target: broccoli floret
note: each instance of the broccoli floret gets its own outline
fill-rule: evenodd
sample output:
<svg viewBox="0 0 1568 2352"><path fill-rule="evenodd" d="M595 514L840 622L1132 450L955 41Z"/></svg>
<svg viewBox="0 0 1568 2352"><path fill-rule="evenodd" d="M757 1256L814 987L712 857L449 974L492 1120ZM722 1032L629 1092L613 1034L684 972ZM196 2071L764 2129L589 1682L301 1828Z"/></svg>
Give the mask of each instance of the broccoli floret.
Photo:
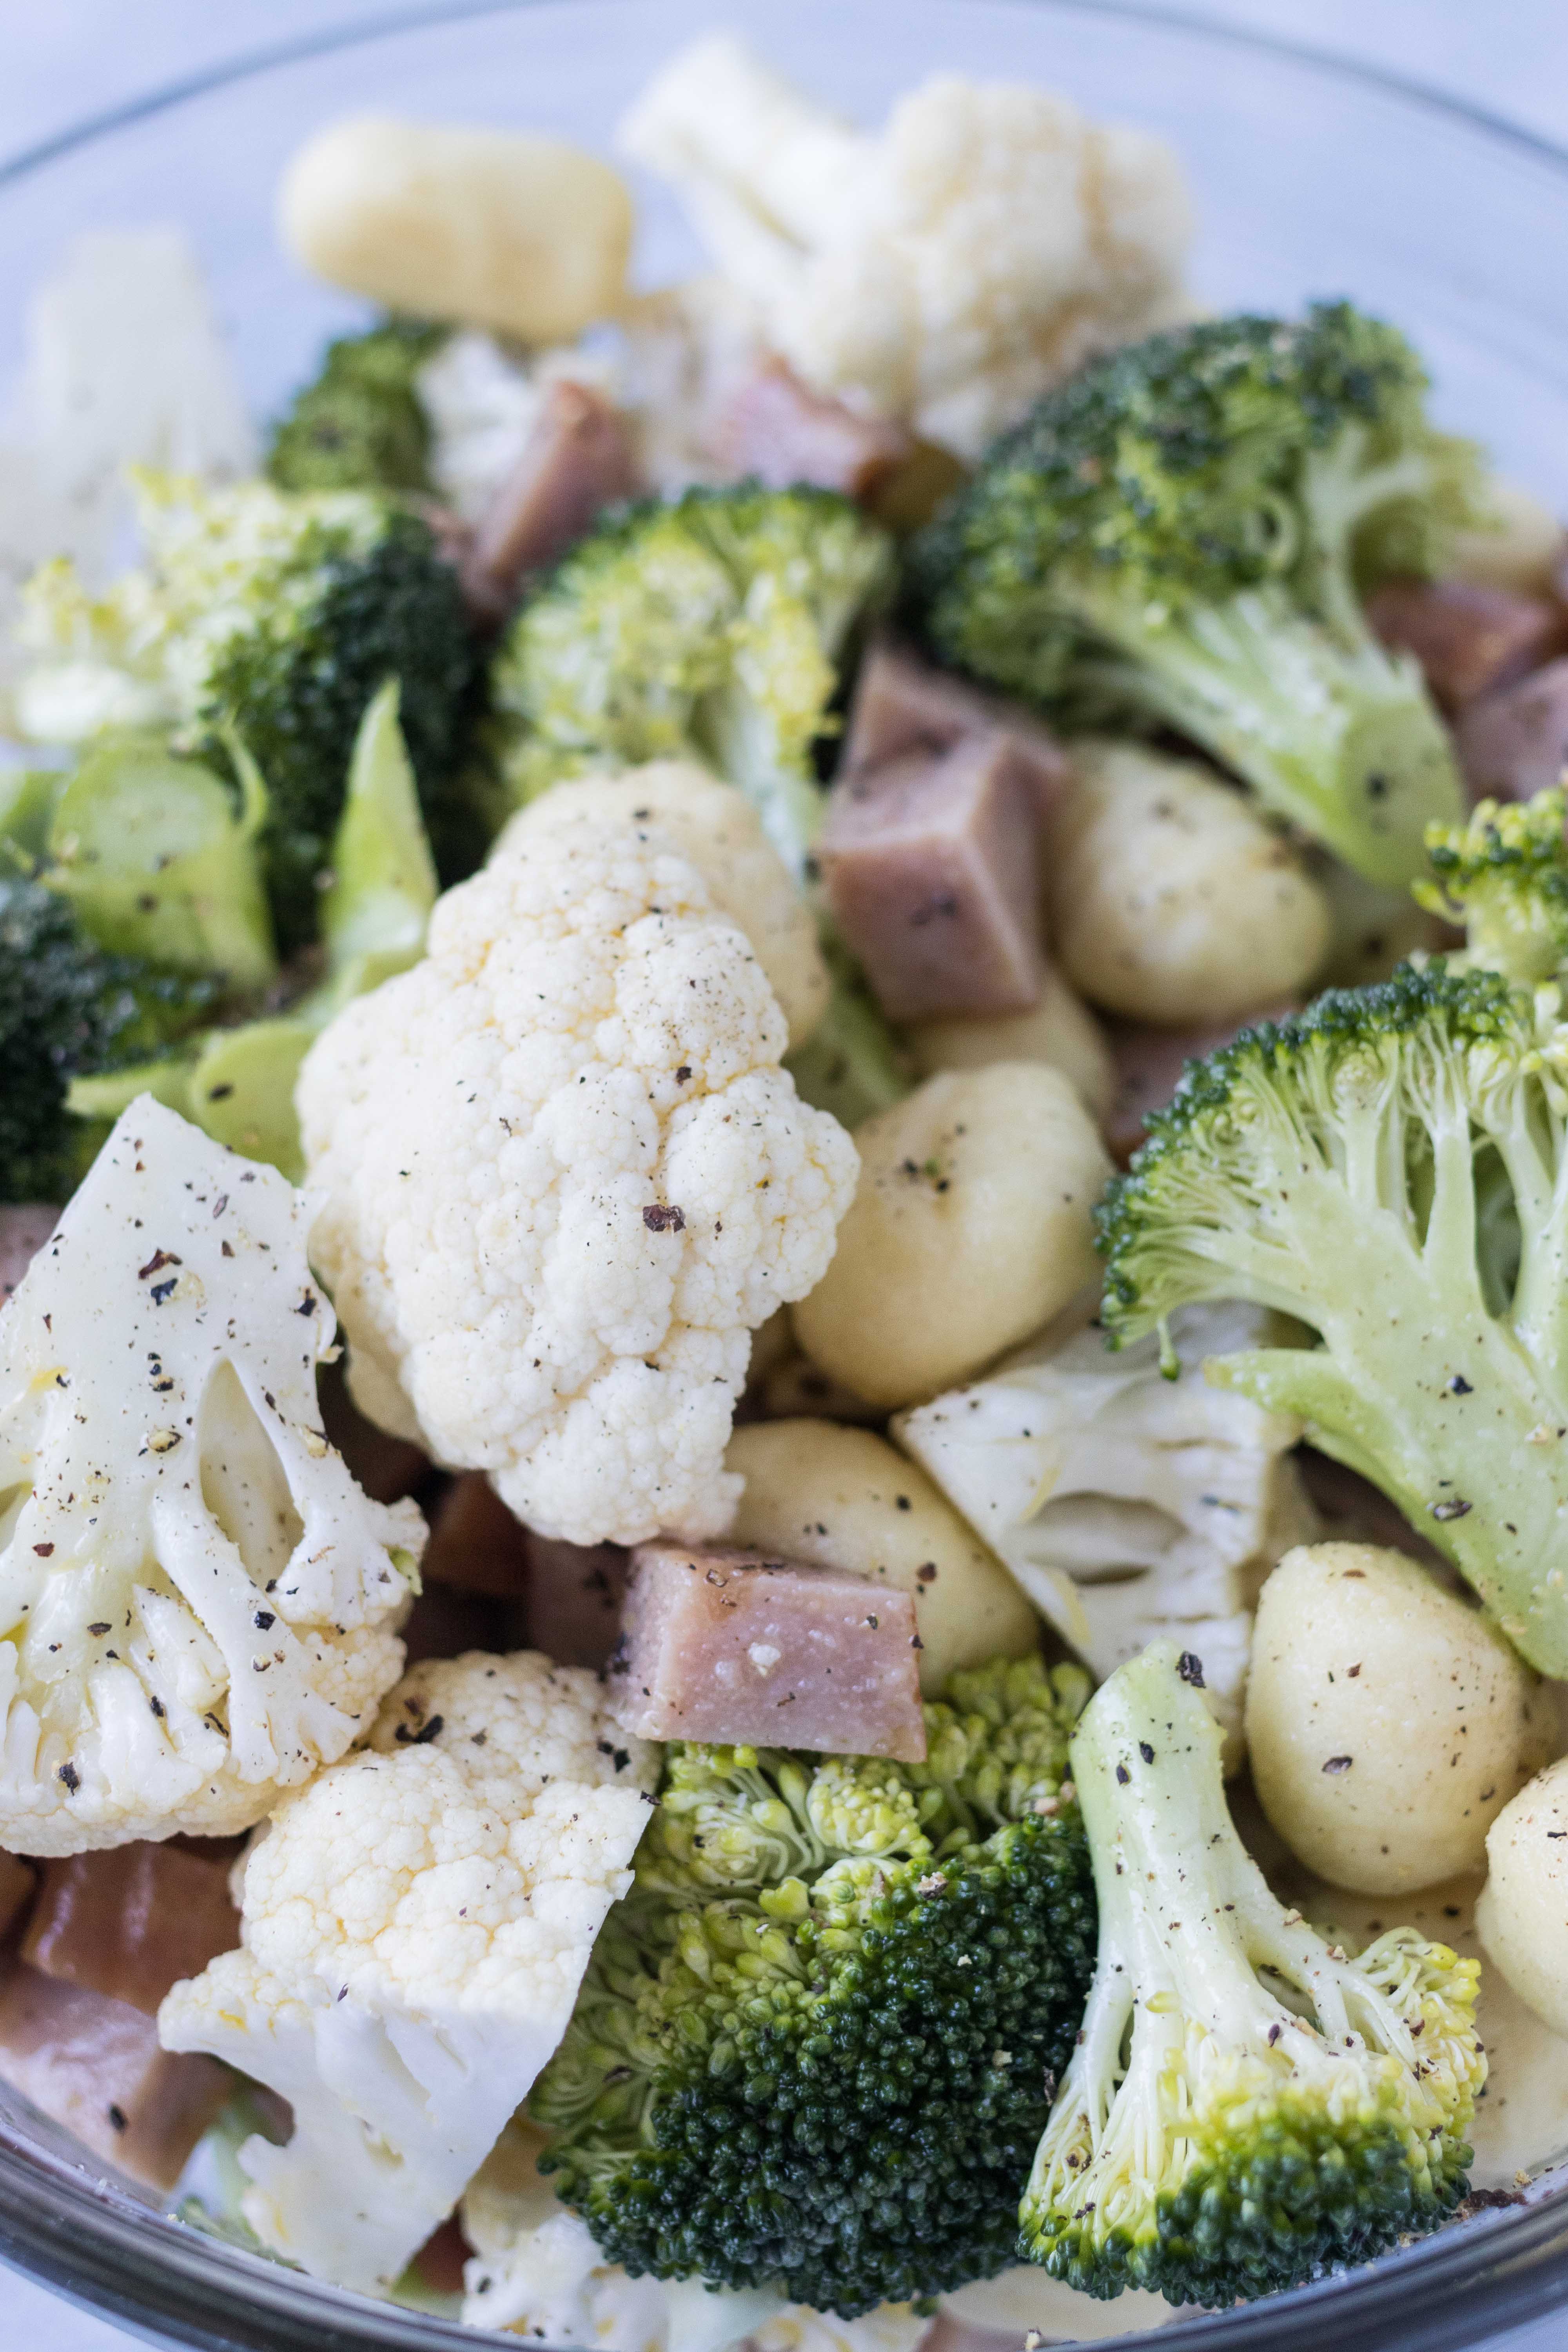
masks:
<svg viewBox="0 0 1568 2352"><path fill-rule="evenodd" d="M992 451L973 484L913 543L910 564L914 616L943 659L1040 703L1068 723L1150 722L1175 727L1248 781L1262 798L1370 878L1405 885L1421 872L1426 823L1458 816L1462 798L1449 743L1411 658L1382 648L1367 624L1358 591L1394 567L1430 569L1447 530L1470 519L1479 468L1469 446L1436 435L1425 418L1425 372L1398 332L1340 303L1314 307L1301 322L1244 316L1184 327L1090 364L1047 399Z"/></svg>
<svg viewBox="0 0 1568 2352"><path fill-rule="evenodd" d="M216 982L163 971L135 957L107 951L91 941L63 898L39 883L0 869L0 1202L65 1202L84 1171L103 1132L68 1115L65 1097L73 1074L102 1070L153 1054L202 1019L217 994Z"/></svg>
<svg viewBox="0 0 1568 2352"><path fill-rule="evenodd" d="M1394 1927L1352 1961L1276 1901L1237 1834L1224 1800L1220 1730L1199 1693L1199 1662L1163 1642L1119 1670L1090 1702L1071 1748L1071 1766L1093 1859L1100 1917L1099 1958L1080 2036L1036 2158L1019 2214L1026 2252L1055 2276L1103 2299L1133 2286L1213 2307L1288 2288L1334 2264L1363 2261L1441 2222L1468 2191L1466 2135L1487 2068L1473 2021L1479 1967L1407 1927Z"/></svg>
<svg viewBox="0 0 1568 2352"><path fill-rule="evenodd" d="M1249 1351L1209 1361L1207 1377L1305 1423L1310 1442L1377 1484L1467 1577L1525 1657L1552 1675L1568 1675L1568 1595L1560 1557L1568 1499L1568 1297L1564 1276L1568 1218L1568 1035L1553 989L1531 994L1489 971L1451 972L1440 959L1366 990L1328 992L1302 1015L1247 1031L1186 1073L1172 1106L1151 1119L1149 1138L1099 1210L1099 1242L1106 1261L1102 1319L1113 1345L1150 1329L1186 1302L1231 1297L1277 1308L1312 1327L1320 1346Z"/></svg>
<svg viewBox="0 0 1568 2352"><path fill-rule="evenodd" d="M1513 981L1530 986L1555 978L1568 964L1568 790L1559 783L1525 803L1480 802L1466 824L1429 826L1426 845L1434 879L1417 882L1414 891L1419 904L1467 930L1466 964L1500 971Z"/></svg>
<svg viewBox="0 0 1568 2352"><path fill-rule="evenodd" d="M510 736L500 766L515 803L593 769L680 756L702 762L748 793L791 871L805 880L825 806L813 751L832 730L841 671L858 636L891 592L891 541L844 497L806 487L775 492L747 484L625 508L600 524L530 596L513 621L494 667L491 695ZM891 1034L822 905L817 910L836 985L821 1028L787 1063L806 1098L853 1124L902 1098L910 1086Z"/></svg>
<svg viewBox="0 0 1568 2352"><path fill-rule="evenodd" d="M369 331L335 340L327 346L318 375L299 392L274 429L265 467L270 479L286 491L310 491L356 488L428 492L431 427L415 387L419 370L444 341L447 330L437 325L393 317Z"/></svg>
<svg viewBox="0 0 1568 2352"><path fill-rule="evenodd" d="M50 657L19 684L16 702L26 730L38 740L85 740L109 723L173 730L176 740L232 774L226 739L237 730L266 780L271 807L262 847L279 948L287 954L316 938L318 900L356 730L368 700L390 675L401 680L403 726L438 863L450 879L477 864L485 844L468 801L464 768L475 719L479 674L457 581L423 520L369 492L288 495L258 481L216 491L184 480L142 475L138 500L147 562L95 602L65 562L46 567L29 586L26 631L31 648Z"/></svg>
<svg viewBox="0 0 1568 2352"><path fill-rule="evenodd" d="M994 2272L1016 2257L1017 2198L1077 2024L1092 1963L1095 1913L1077 1806L1062 1786L1068 1737L1089 1686L1081 1672L1026 1660L955 1674L944 1703L926 1706L929 1756L924 1767L745 1748L671 1748L631 1894L606 1923L565 2041L534 2090L532 2114L555 2134L542 2164L608 2257L633 2272L735 2288L779 2283L790 2298L851 2316L883 2300L922 2296Z"/></svg>

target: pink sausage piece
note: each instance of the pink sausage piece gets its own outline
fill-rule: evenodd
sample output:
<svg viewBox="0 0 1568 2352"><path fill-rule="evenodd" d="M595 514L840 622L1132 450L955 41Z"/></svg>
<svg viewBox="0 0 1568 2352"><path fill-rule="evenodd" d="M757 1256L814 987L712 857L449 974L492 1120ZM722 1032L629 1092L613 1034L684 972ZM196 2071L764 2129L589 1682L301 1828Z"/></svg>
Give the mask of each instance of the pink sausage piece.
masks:
<svg viewBox="0 0 1568 2352"><path fill-rule="evenodd" d="M583 384L561 380L550 385L517 466L479 523L462 562L461 577L469 604L481 614L500 619L509 609L524 577L551 564L584 533L604 508L634 494L639 486L632 446L624 420L600 392Z"/></svg>
<svg viewBox="0 0 1568 2352"><path fill-rule="evenodd" d="M1559 658L1516 682L1468 706L1457 721L1456 737L1462 770L1473 797L1523 801L1558 782L1568 762L1568 658Z"/></svg>
<svg viewBox="0 0 1568 2352"><path fill-rule="evenodd" d="M759 480L765 488L784 488L801 483L834 489L858 499L870 496L910 456L912 445L909 435L895 423L860 416L842 404L809 390L782 360L768 359L738 386L718 412L708 436L713 458L727 474Z"/></svg>
<svg viewBox="0 0 1568 2352"><path fill-rule="evenodd" d="M1106 1019L1103 1024L1117 1073L1119 1086L1103 1129L1107 1149L1123 1167L1143 1137L1149 1114L1170 1104L1187 1062L1204 1057L1226 1044L1244 1028L1279 1019L1300 1008L1293 1003L1262 1007L1241 1021L1214 1029L1177 1030Z"/></svg>
<svg viewBox="0 0 1568 2352"><path fill-rule="evenodd" d="M61 1213L58 1206L28 1203L0 1206L0 1307L11 1297L36 1255L48 1239Z"/></svg>
<svg viewBox="0 0 1568 2352"><path fill-rule="evenodd" d="M634 1551L620 1643L608 1668L612 1704L625 1729L643 1738L769 1746L924 1760L927 1746L919 1692L917 1623L911 1598L859 1578L740 1550L654 1543Z"/></svg>
<svg viewBox="0 0 1568 2352"><path fill-rule="evenodd" d="M617 1643L630 1555L615 1544L584 1547L529 1533L529 1643L560 1664L599 1669L605 1664Z"/></svg>
<svg viewBox="0 0 1568 2352"><path fill-rule="evenodd" d="M1044 971L1038 877L1040 811L1033 775L1007 733L994 730L963 736L945 751L913 751L842 778L833 789L817 853L832 908L886 1013L894 1020L1025 1011L1037 1003Z"/></svg>
<svg viewBox="0 0 1568 2352"><path fill-rule="evenodd" d="M1385 645L1415 655L1436 701L1450 712L1513 681L1562 650L1568 636L1568 614L1552 602L1500 587L1460 581L1390 580L1377 588L1367 600L1367 612L1373 629Z"/></svg>
<svg viewBox="0 0 1568 2352"><path fill-rule="evenodd" d="M119 1848L44 1862L42 1886L21 1949L23 1959L43 1974L153 2015L174 1983L199 1974L212 1958L239 1943L239 1916L229 1897L227 1871L223 1864L160 1843L136 1842Z"/></svg>
<svg viewBox="0 0 1568 2352"><path fill-rule="evenodd" d="M151 2186L172 2189L195 2146L231 2094L232 2078L217 2062L201 2055L172 2055L159 2047L155 2021L140 2009L16 1961L0 1981L0 2076L42 2113L72 2133L92 2154Z"/></svg>
<svg viewBox="0 0 1568 2352"><path fill-rule="evenodd" d="M1011 740L1015 759L1026 767L1038 793L1042 810L1047 812L1072 783L1072 768L1063 746L1042 721L1022 705L985 692L927 665L906 648L883 640L872 647L861 667L851 706L839 775L855 775L910 753L942 753L971 735L1002 730Z"/></svg>

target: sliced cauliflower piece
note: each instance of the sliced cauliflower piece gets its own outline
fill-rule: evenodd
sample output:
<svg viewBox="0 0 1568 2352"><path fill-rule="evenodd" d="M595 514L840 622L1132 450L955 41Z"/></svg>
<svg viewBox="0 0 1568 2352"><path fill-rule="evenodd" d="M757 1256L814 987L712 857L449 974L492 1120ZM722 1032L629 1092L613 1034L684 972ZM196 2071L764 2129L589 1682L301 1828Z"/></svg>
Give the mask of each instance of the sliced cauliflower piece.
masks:
<svg viewBox="0 0 1568 2352"><path fill-rule="evenodd" d="M746 2341L755 2352L912 2352L933 2324L906 2305L882 2306L851 2322L784 2302L777 2292L710 2290L699 2280L660 2281L647 2275L636 2279L605 2261L579 2216L563 2206L536 2166L545 2137L524 2121L512 2122L462 2199L462 2227L476 2255L465 2267L465 2323L549 2343L595 2347L595 2352L731 2352Z"/></svg>
<svg viewBox="0 0 1568 2352"><path fill-rule="evenodd" d="M563 812L510 844L435 908L425 962L347 1007L310 1051L297 1092L310 1184L322 1200L313 1245L352 1343L350 1383L363 1411L451 1465L485 1470L512 1511L542 1533L583 1545L721 1532L740 1489L721 1461L754 1328L821 1278L855 1186L858 1155L835 1119L801 1103L780 1064L787 1024L757 958L672 838L655 825Z"/></svg>
<svg viewBox="0 0 1568 2352"><path fill-rule="evenodd" d="M123 1115L0 1319L0 1845L54 1855L181 1833L228 1835L268 1813L280 1793L343 1754L403 1666L400 1623L426 1532L415 1504L377 1505L363 1495L321 1429L315 1367L332 1349L334 1318L307 1264L305 1203L277 1171L239 1158L145 1095Z"/></svg>
<svg viewBox="0 0 1568 2352"><path fill-rule="evenodd" d="M1141 336L1177 316L1193 217L1184 173L1165 142L1126 127L1094 124L1064 99L1026 87L933 77L899 100L880 135L860 133L770 71L731 35L711 35L683 50L655 79L620 126L623 151L674 184L719 268L752 304L763 335L816 389L900 421L968 458L1089 356Z"/></svg>
<svg viewBox="0 0 1568 2352"><path fill-rule="evenodd" d="M1175 1381L1163 1376L1157 1336L1112 1354L1097 1327L1054 1331L986 1378L903 1415L894 1434L1000 1556L1037 1606L1103 1678L1154 1639L1172 1638L1199 1659L1211 1706L1226 1731L1232 1763L1240 1763L1239 1730L1255 1602L1265 1576L1289 1548L1315 1538L1318 1524L1288 1452L1301 1437L1300 1423L1205 1381L1202 1358L1269 1342L1279 1320L1250 1307L1228 1304L1188 1308L1172 1321L1185 1368Z"/></svg>
<svg viewBox="0 0 1568 2352"><path fill-rule="evenodd" d="M385 1701L365 1751L346 1759L279 1806L238 1873L242 1945L167 1995L158 2017L165 2048L210 2053L279 2092L293 2106L294 2133L285 2147L256 2137L240 2147L244 2218L266 2245L316 2275L368 2292L385 2292L458 2200L564 2032L595 1937L611 1903L626 1892L657 1769L657 1751L610 1730L598 1678L526 1652L507 1657L473 1654L416 1665Z"/></svg>

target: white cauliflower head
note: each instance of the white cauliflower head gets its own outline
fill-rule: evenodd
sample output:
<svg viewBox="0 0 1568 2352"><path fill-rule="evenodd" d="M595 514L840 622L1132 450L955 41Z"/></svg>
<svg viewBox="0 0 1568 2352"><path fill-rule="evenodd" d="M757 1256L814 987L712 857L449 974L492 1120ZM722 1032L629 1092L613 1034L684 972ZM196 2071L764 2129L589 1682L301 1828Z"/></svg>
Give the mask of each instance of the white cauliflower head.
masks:
<svg viewBox="0 0 1568 2352"><path fill-rule="evenodd" d="M1024 86L934 77L900 100L879 136L858 132L772 73L731 36L716 35L691 45L657 76L620 128L625 151L674 184L721 268L752 302L763 334L816 389L902 421L969 458L1089 356L1144 334L1177 315L1193 221L1180 162L1165 142L1126 127L1092 123L1065 99Z"/></svg>
<svg viewBox="0 0 1568 2352"><path fill-rule="evenodd" d="M1317 1525L1288 1453L1302 1433L1299 1423L1204 1380L1202 1358L1266 1342L1261 1333L1275 1318L1245 1305L1188 1307L1172 1320L1184 1368L1176 1381L1162 1376L1157 1336L1112 1354L1097 1327L1052 1333L987 1377L906 1414L896 1435L1008 1566L1030 1597L1102 1678L1156 1639L1172 1638L1200 1659L1207 1695L1239 1760L1238 1735L1255 1601L1270 1567L1295 1543L1311 1540Z"/></svg>
<svg viewBox="0 0 1568 2352"><path fill-rule="evenodd" d="M65 1853L176 1833L227 1834L254 1823L289 1788L344 1753L403 1666L399 1624L426 1532L416 1507L367 1499L321 1431L315 1368L332 1345L334 1318L307 1264L305 1204L280 1175L230 1152L146 1096L125 1111L0 1321L0 1845L29 1853Z"/></svg>
<svg viewBox="0 0 1568 2352"><path fill-rule="evenodd" d="M424 963L346 1008L307 1057L297 1097L311 1185L321 1199L313 1247L352 1342L351 1385L370 1416L422 1440L447 1465L486 1470L511 1510L542 1533L581 1544L721 1532L740 1490L721 1461L754 1328L821 1278L857 1180L856 1150L832 1117L805 1106L780 1065L786 1024L754 953L673 841L653 825L563 814L511 844L437 906Z"/></svg>
<svg viewBox="0 0 1568 2352"><path fill-rule="evenodd" d="M258 2137L241 2146L244 2217L265 2244L316 2275L366 2291L385 2291L457 2201L563 2033L597 1933L611 1903L626 1892L657 1769L657 1751L610 1729L597 1677L527 1652L505 1658L474 1653L415 1667L386 1700L365 1751L344 1759L279 1807L241 1865L242 1943L164 1999L158 2029L167 2049L208 2052L276 2090L293 2106L294 2135L283 2148Z"/></svg>
<svg viewBox="0 0 1568 2352"><path fill-rule="evenodd" d="M465 2323L539 2341L594 2347L594 2352L728 2352L746 2342L756 2352L912 2352L933 2324L906 2305L880 2306L852 2322L788 2303L774 2289L710 2290L700 2280L661 2281L647 2275L635 2279L604 2258L581 2218L560 2203L536 2161L546 2142L527 2122L515 2121L502 2136L461 2202L464 2233L476 2253L465 2268Z"/></svg>

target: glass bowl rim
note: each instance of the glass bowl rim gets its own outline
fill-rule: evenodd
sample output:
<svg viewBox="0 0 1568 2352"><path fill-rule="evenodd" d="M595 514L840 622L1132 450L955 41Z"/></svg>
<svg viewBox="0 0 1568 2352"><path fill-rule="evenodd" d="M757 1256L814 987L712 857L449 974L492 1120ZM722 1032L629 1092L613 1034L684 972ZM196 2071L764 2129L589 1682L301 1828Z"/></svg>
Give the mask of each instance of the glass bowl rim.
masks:
<svg viewBox="0 0 1568 2352"><path fill-rule="evenodd" d="M233 2352L302 2351L362 2352L400 2345L414 2352L502 2339L426 2313L350 2295L194 2229L168 2240L147 2231L148 2220L183 2229L83 2163L16 2140L0 2117L0 2260L73 2301L142 2333ZM1251 2305L1101 2341L1101 2352L1123 2352L1155 2341L1175 2352L1300 2352L1301 2323L1334 2325L1342 2352L1374 2352L1391 2320L1401 2326L1468 2315L1482 2291L1495 2291L1506 2307L1476 2318L1479 2326L1514 2327L1560 2304L1568 2278L1568 2182L1529 2203L1453 2225L1395 2252ZM182 106L264 75L379 41L563 4L563 0L425 0L425 5L383 10L247 48L79 117L0 159L0 195L80 150ZM1323 76L1447 121L1568 179L1568 145L1422 79L1316 44L1142 0L992 0L992 5L1116 21ZM249 2286L248 2309L215 2311L213 2291ZM584 14L606 0L570 0ZM1446 2328L1433 2347L1460 2342Z"/></svg>

